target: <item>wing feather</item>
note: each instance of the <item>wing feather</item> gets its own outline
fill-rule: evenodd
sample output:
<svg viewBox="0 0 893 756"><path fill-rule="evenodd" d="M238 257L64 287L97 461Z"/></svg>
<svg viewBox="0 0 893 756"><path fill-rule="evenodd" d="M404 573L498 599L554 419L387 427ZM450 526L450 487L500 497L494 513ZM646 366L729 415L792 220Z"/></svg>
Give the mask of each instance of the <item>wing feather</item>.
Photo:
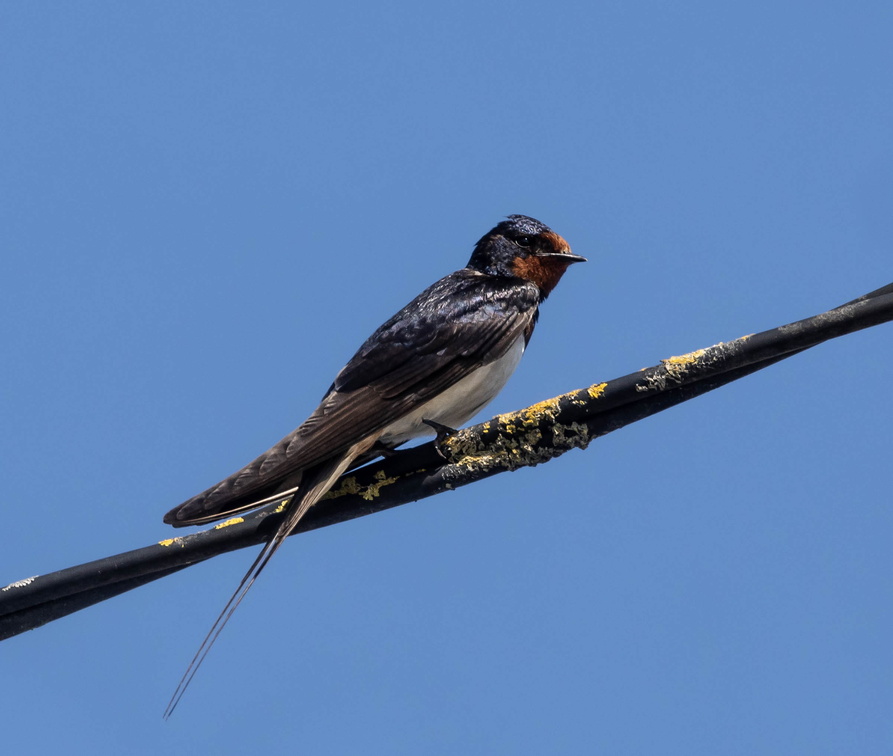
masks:
<svg viewBox="0 0 893 756"><path fill-rule="evenodd" d="M363 345L342 370L318 407L301 426L239 471L167 513L164 520L179 527L220 517L234 510L249 508L252 503L295 485L302 470L344 452L359 441L379 431L482 366L503 356L515 341L531 327L536 315L539 293L534 285L521 280L490 277L465 268L440 280L384 324Z"/></svg>

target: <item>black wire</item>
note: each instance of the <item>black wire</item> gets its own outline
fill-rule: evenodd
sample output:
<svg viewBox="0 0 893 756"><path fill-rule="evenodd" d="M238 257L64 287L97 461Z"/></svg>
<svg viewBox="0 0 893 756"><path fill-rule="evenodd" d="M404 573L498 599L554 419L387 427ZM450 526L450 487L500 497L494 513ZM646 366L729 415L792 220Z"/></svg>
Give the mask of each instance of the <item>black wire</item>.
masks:
<svg viewBox="0 0 893 756"><path fill-rule="evenodd" d="M581 444L557 445L555 428L572 424L586 429L586 441L605 434L741 378L827 340L893 320L893 283L827 312L791 324L715 346L602 384L598 392L582 389L553 400L555 412L542 417L542 448L532 450L544 455L538 462ZM209 529L15 583L0 591L0 640L16 635L223 553L265 542L279 525L274 503L229 525ZM381 511L480 480L514 467L508 462L484 467L457 464L440 456L433 442L396 454L343 476L339 482L352 478L355 491L324 499L309 511L296 533L323 527ZM461 431L462 441L486 447L511 437L510 423L487 422ZM527 418L531 408L513 414Z"/></svg>

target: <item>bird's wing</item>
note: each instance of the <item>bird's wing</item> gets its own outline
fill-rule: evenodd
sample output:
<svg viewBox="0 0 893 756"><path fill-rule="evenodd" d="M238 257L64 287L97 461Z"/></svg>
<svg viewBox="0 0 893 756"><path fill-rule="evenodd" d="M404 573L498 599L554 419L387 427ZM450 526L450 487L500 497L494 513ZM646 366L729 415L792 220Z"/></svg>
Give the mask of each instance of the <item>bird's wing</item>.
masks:
<svg viewBox="0 0 893 756"><path fill-rule="evenodd" d="M226 479L168 512L163 521L178 526L202 523L257 506L259 502L298 483L301 471L339 454L382 429L479 368L503 356L517 338L528 333L536 316L539 293L535 286L517 279L499 279L465 269L440 280L379 328L344 367L317 409L302 425L262 455Z"/></svg>

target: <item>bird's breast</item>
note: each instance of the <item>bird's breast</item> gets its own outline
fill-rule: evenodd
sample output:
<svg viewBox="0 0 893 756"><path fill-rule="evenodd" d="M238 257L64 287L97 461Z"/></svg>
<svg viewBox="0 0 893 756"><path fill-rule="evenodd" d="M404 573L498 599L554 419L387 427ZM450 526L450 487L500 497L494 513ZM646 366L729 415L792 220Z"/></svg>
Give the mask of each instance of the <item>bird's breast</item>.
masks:
<svg viewBox="0 0 893 756"><path fill-rule="evenodd" d="M525 339L521 335L502 357L479 368L436 396L416 408L384 429L380 441L388 445L395 446L413 438L434 435L434 431L421 420L428 419L453 428L459 428L486 406L502 389L518 365L525 349Z"/></svg>

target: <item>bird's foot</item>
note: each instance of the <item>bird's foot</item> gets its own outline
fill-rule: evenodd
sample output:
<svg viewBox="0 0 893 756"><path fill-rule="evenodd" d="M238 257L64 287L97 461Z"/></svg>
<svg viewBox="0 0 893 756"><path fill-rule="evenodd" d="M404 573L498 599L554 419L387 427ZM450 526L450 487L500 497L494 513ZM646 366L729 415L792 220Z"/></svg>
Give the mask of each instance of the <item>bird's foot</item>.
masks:
<svg viewBox="0 0 893 756"><path fill-rule="evenodd" d="M449 462L450 456L444 452L442 446L447 439L457 433L457 429L448 426L430 419L422 418L422 422L432 428L436 433L436 437L434 442L436 450L441 457Z"/></svg>

